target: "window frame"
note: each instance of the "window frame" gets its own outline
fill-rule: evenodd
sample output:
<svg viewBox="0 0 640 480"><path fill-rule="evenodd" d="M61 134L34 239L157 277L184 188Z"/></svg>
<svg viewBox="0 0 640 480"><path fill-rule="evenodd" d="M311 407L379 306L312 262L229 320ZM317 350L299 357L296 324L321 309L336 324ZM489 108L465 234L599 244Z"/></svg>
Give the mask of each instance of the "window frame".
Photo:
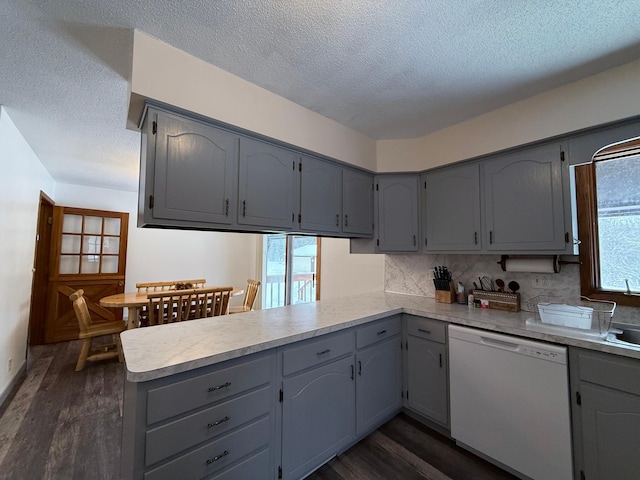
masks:
<svg viewBox="0 0 640 480"><path fill-rule="evenodd" d="M597 212L596 172L595 162L575 167L576 201L578 229L578 237L581 242L579 246L580 274L580 285L581 295L597 300L615 301L618 305L640 307L640 296L634 295L628 295L622 292L607 290L601 288L599 269L598 223Z"/></svg>

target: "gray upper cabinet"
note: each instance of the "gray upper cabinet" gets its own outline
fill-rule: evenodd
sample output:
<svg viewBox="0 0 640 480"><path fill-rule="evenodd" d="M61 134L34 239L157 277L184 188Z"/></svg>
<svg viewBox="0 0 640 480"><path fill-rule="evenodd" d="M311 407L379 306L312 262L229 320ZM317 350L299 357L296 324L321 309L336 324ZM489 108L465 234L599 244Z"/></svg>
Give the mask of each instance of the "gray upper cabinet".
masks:
<svg viewBox="0 0 640 480"><path fill-rule="evenodd" d="M301 159L300 178L300 226L303 231L336 234L341 232L342 212L342 168L332 163L303 155Z"/></svg>
<svg viewBox="0 0 640 480"><path fill-rule="evenodd" d="M487 251L562 251L566 249L565 209L564 205L561 150L560 143L551 143L517 152L501 155L483 163L484 185L484 224L483 243Z"/></svg>
<svg viewBox="0 0 640 480"><path fill-rule="evenodd" d="M345 168L342 173L343 185L343 208L342 231L347 234L354 234L354 236L369 236L373 235L373 183L374 175Z"/></svg>
<svg viewBox="0 0 640 480"><path fill-rule="evenodd" d="M421 186L423 206L423 218L422 229L423 235L422 246L424 251L477 251L481 249L481 229L480 186L479 165L475 163L470 165L457 166L423 174L421 178Z"/></svg>
<svg viewBox="0 0 640 480"><path fill-rule="evenodd" d="M297 213L297 207L294 199L298 198L299 192L297 156L292 151L253 139L242 137L240 141L239 172L238 209L237 220L238 224L243 225L292 230Z"/></svg>
<svg viewBox="0 0 640 480"><path fill-rule="evenodd" d="M378 201L378 220L377 224L378 248L379 252L418 252L418 175L381 175L376 178L376 190Z"/></svg>
<svg viewBox="0 0 640 480"><path fill-rule="evenodd" d="M147 180L153 185L152 194L144 199L153 219L178 220L208 224L217 224L230 225L235 215L236 206L235 195L235 179L237 175L237 147L238 137L229 132L176 115L150 109L148 114L151 130L147 136L147 140L154 143L155 160L153 164L153 177Z"/></svg>

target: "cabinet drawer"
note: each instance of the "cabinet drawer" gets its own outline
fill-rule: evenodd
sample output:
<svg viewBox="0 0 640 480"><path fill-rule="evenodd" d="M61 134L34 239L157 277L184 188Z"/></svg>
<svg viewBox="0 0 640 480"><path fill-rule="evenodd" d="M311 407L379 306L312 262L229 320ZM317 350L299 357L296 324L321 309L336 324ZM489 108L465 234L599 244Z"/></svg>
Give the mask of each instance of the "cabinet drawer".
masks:
<svg viewBox="0 0 640 480"><path fill-rule="evenodd" d="M217 436L270 412L273 387L267 387L257 391L203 410L150 430L146 434L146 444L145 465L149 466L161 460L209 439Z"/></svg>
<svg viewBox="0 0 640 480"><path fill-rule="evenodd" d="M270 479L274 478L270 463L270 450L264 450L259 453L243 461L234 467L209 479L212 480L245 480L249 479L253 480Z"/></svg>
<svg viewBox="0 0 640 480"><path fill-rule="evenodd" d="M409 316L407 322L407 330L408 334L441 343L446 343L446 323L441 321L422 318L414 316Z"/></svg>
<svg viewBox="0 0 640 480"><path fill-rule="evenodd" d="M272 356L266 356L208 373L160 387L149 390L147 403L147 424L151 424L211 403L216 402L250 389L267 383L271 380L273 365Z"/></svg>
<svg viewBox="0 0 640 480"><path fill-rule="evenodd" d="M271 419L267 417L217 440L211 442L150 471L145 473L144 480L186 479L200 479L226 467L244 456L265 446L269 443L272 424Z"/></svg>
<svg viewBox="0 0 640 480"><path fill-rule="evenodd" d="M353 329L342 333L320 337L320 339L311 341L300 346L289 348L283 351L283 375L288 375L318 365L322 364L348 354L352 352L354 347L354 336Z"/></svg>
<svg viewBox="0 0 640 480"><path fill-rule="evenodd" d="M401 333L401 318L399 314L390 318L375 322L371 324L356 328L356 348L361 349L380 341Z"/></svg>
<svg viewBox="0 0 640 480"><path fill-rule="evenodd" d="M579 375L581 380L612 388L637 395L640 395L640 360L622 357L610 354L605 354L593 352L579 352Z"/></svg>

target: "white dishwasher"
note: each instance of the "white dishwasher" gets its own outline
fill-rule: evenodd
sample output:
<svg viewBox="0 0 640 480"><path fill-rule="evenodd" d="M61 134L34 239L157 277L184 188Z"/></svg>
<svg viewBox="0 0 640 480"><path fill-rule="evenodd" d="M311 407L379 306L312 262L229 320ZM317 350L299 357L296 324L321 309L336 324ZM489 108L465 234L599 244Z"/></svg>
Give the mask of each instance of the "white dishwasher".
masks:
<svg viewBox="0 0 640 480"><path fill-rule="evenodd" d="M450 400L451 436L463 447L494 460L507 467L523 478L539 480L572 480L572 457L569 396L566 348L480 330L450 325L449 332Z"/></svg>

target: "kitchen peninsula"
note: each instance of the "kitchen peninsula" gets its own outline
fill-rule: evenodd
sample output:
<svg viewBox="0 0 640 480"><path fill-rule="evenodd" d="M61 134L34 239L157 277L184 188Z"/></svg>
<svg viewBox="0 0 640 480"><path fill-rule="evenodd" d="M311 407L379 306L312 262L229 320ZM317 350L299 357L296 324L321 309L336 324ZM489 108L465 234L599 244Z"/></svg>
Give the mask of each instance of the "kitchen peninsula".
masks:
<svg viewBox="0 0 640 480"><path fill-rule="evenodd" d="M378 292L233 316L198 320L123 332L122 340L126 361L126 376L122 457L123 477L152 479L171 478L178 472L198 479L219 472L219 476L206 478L230 478L234 475L249 475L242 478L302 478L319 465L357 441L407 405L404 393L396 395L368 417L360 415L369 407L359 404L361 387L367 389L367 361L378 356L383 359L374 377L401 379L406 364L398 360L406 335L406 318L430 323L421 331L435 335L431 340L445 342L445 324L456 324L574 347L579 351L597 351L632 362L640 358L640 348L549 334L527 329L526 322L533 314L468 308L457 304L440 304L429 298ZM315 413L321 415L328 410L338 419L336 425L347 429L338 433L309 431L302 440L297 438L291 416L299 416L298 421L312 421ZM332 378L336 381L329 390L326 384L314 394L310 410L298 401L306 388L312 391L315 380ZM292 457L291 450L303 448L308 442L317 452L300 451ZM447 430L447 423L436 419L435 423ZM315 398L322 394L330 395L325 399ZM388 365L398 365L390 372ZM374 418L362 428L367 418Z"/></svg>

